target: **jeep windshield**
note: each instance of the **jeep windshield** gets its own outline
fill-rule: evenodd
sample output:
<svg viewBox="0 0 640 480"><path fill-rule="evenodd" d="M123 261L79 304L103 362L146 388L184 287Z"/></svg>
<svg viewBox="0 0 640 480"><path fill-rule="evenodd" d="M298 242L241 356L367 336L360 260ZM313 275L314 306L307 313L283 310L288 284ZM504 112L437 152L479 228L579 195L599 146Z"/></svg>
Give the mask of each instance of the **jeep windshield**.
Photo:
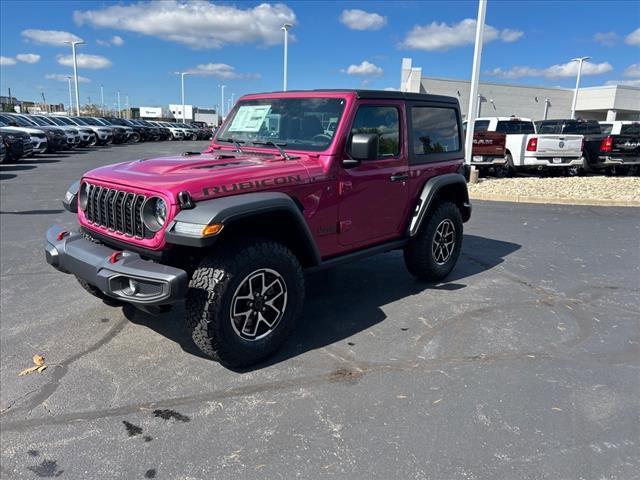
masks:
<svg viewBox="0 0 640 480"><path fill-rule="evenodd" d="M240 101L216 137L216 142L228 143L234 146L238 141L246 146L269 146L270 142L293 149L305 151L321 151L326 149L332 141L345 105L345 100L340 98L271 98Z"/></svg>

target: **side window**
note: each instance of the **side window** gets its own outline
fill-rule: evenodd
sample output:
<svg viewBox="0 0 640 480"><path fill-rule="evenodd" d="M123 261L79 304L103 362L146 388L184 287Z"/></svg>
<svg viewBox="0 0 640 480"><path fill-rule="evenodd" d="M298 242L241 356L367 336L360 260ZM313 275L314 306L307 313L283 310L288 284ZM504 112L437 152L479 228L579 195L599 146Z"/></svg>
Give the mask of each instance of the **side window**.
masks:
<svg viewBox="0 0 640 480"><path fill-rule="evenodd" d="M411 108L412 132L412 136L413 153L419 155L456 152L460 150L460 134L458 126L458 122L455 109L439 107L416 106Z"/></svg>
<svg viewBox="0 0 640 480"><path fill-rule="evenodd" d="M601 132L606 135L608 135L611 133L613 126L613 124L600 124Z"/></svg>
<svg viewBox="0 0 640 480"><path fill-rule="evenodd" d="M356 134L367 134L374 133L379 136L378 154L378 158L391 157L398 155L400 151L400 141L399 112L398 108L391 106L362 105L358 109L352 126L351 135Z"/></svg>

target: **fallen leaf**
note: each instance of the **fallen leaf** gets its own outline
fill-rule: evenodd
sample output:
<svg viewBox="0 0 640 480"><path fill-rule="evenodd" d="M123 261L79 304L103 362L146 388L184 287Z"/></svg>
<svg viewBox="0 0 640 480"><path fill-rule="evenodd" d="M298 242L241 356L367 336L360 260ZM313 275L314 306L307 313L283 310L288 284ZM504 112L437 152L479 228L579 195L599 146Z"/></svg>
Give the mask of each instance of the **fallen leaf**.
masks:
<svg viewBox="0 0 640 480"><path fill-rule="evenodd" d="M45 359L43 356L39 355L34 355L33 358L33 363L37 366L41 366L45 364Z"/></svg>
<svg viewBox="0 0 640 480"><path fill-rule="evenodd" d="M440 399L438 399L432 402L434 405L437 404L443 400L441 397Z"/></svg>
<svg viewBox="0 0 640 480"><path fill-rule="evenodd" d="M404 395L397 395L397 398L400 399L405 399L408 397Z"/></svg>
<svg viewBox="0 0 640 480"><path fill-rule="evenodd" d="M37 368L37 370L40 374L41 373L45 370L47 369L47 365L42 365Z"/></svg>
<svg viewBox="0 0 640 480"><path fill-rule="evenodd" d="M36 366L30 367L23 370L17 375L19 376L24 376L34 372L35 371L39 368L37 365Z"/></svg>
<svg viewBox="0 0 640 480"><path fill-rule="evenodd" d="M558 407L552 407L551 409L555 411L562 411L562 409Z"/></svg>

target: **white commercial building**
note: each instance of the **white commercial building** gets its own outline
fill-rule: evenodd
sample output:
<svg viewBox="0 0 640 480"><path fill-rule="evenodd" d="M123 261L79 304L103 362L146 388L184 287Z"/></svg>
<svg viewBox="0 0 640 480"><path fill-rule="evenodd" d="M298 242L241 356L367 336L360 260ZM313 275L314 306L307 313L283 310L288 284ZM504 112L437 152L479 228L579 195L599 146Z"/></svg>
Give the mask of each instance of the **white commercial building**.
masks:
<svg viewBox="0 0 640 480"><path fill-rule="evenodd" d="M531 118L535 120L561 118L570 118L574 88L556 88L506 84L490 82L479 82L479 97L478 116L508 116L512 115ZM617 85L580 88L577 99L576 114L578 118L601 120L640 120L640 87ZM470 81L429 77L422 77L422 69L412 67L410 59L403 59L400 90L451 96L459 98L462 113L465 118L469 103Z"/></svg>
<svg viewBox="0 0 640 480"><path fill-rule="evenodd" d="M163 117L162 107L148 107L140 106L139 109L139 114L140 118L144 118L145 119L150 118L159 119Z"/></svg>
<svg viewBox="0 0 640 480"><path fill-rule="evenodd" d="M182 104L170 104L169 107L171 114L176 120L181 122L183 118L182 111ZM184 105L185 113L184 117L185 121L190 121L194 120L193 115L193 105Z"/></svg>

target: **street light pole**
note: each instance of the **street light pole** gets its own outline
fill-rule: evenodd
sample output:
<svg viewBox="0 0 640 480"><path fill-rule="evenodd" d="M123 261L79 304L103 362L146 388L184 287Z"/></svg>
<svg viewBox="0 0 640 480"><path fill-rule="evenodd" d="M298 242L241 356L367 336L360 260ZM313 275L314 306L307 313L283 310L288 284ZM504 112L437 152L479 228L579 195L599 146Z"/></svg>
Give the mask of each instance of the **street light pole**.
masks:
<svg viewBox="0 0 640 480"><path fill-rule="evenodd" d="M284 33L284 58L283 81L283 91L287 91L288 85L288 32L292 25L285 23L281 28Z"/></svg>
<svg viewBox="0 0 640 480"><path fill-rule="evenodd" d="M101 83L100 87L101 97L101 114L103 115L105 114L104 105L104 93L103 86Z"/></svg>
<svg viewBox="0 0 640 480"><path fill-rule="evenodd" d="M572 59L572 61L576 61L579 62L575 89L572 103L571 116L572 119L575 119L576 106L580 80L582 68L584 61L588 60L592 57L585 56L587 57L581 57Z"/></svg>
<svg viewBox="0 0 640 480"><path fill-rule="evenodd" d="M231 95L231 106L233 107L235 104L235 95L237 94L233 93Z"/></svg>
<svg viewBox="0 0 640 480"><path fill-rule="evenodd" d="M67 76L69 92L69 108L68 110L70 117L73 113L73 103L72 96L71 81L72 77L71 76Z"/></svg>
<svg viewBox="0 0 640 480"><path fill-rule="evenodd" d="M76 46L86 43L83 41L65 41L64 43L71 44L72 48L73 63L75 84L76 109L77 116L80 116L79 90L77 69Z"/></svg>
<svg viewBox="0 0 640 480"><path fill-rule="evenodd" d="M225 107L224 98L224 90L226 87L226 85L219 85L219 86L221 89L221 107L220 115L222 119L224 116L224 105Z"/></svg>
<svg viewBox="0 0 640 480"><path fill-rule="evenodd" d="M120 92L118 89L117 94L117 99L118 113L117 117L120 118L122 117L121 112Z"/></svg>
<svg viewBox="0 0 640 480"><path fill-rule="evenodd" d="M189 72L173 72L176 74L181 76L181 87L182 109L182 123L185 123L185 91L184 80L184 76L189 74Z"/></svg>
<svg viewBox="0 0 640 480"><path fill-rule="evenodd" d="M129 102L129 98L127 94L125 97L126 112L126 116L125 118L129 119L130 117Z"/></svg>
<svg viewBox="0 0 640 480"><path fill-rule="evenodd" d="M479 0L477 21L476 28L475 43L472 72L469 101L469 105L467 113L467 125L465 143L465 162L468 166L471 162L473 135L477 109L478 108L476 102L479 102L478 94L479 78L485 21L487 0Z"/></svg>

